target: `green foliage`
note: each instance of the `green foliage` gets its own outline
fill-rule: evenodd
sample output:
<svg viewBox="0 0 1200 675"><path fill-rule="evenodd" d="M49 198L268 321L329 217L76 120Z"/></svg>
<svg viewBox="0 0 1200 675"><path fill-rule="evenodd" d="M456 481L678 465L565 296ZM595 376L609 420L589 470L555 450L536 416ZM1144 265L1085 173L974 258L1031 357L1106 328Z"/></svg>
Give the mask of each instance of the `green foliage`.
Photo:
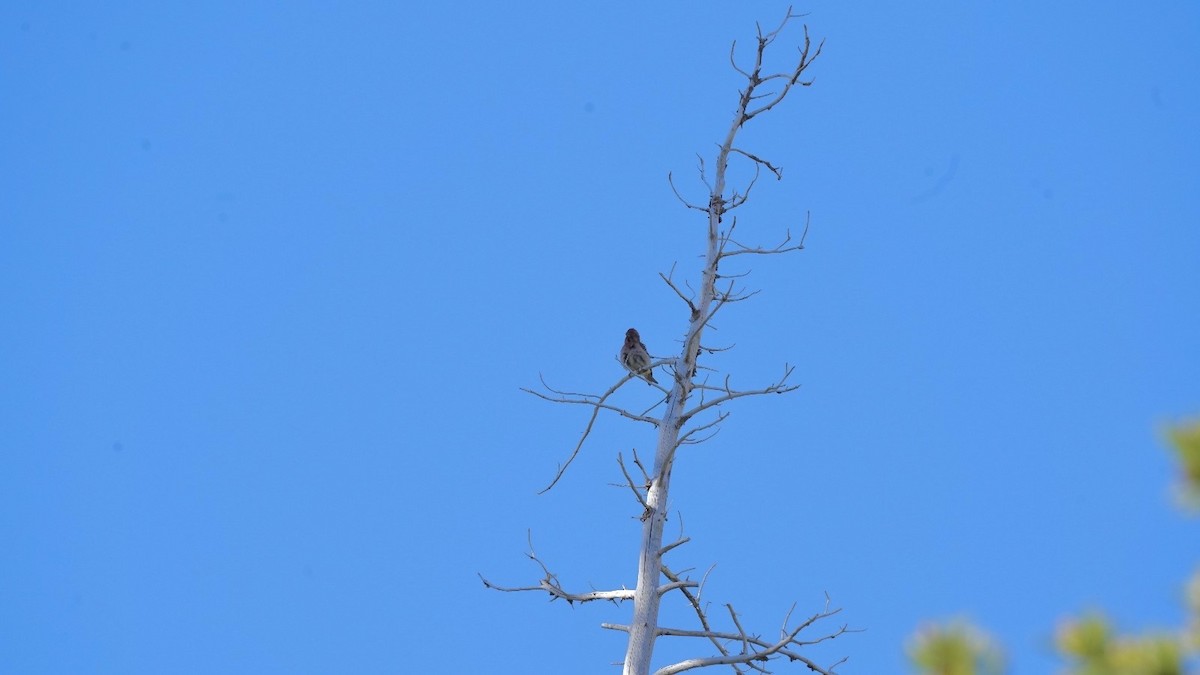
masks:
<svg viewBox="0 0 1200 675"><path fill-rule="evenodd" d="M1166 435L1178 458L1182 474L1181 491L1185 504L1200 511L1200 420L1176 425L1168 429Z"/></svg>
<svg viewBox="0 0 1200 675"><path fill-rule="evenodd" d="M1093 614L1078 620L1069 620L1060 625L1056 637L1057 650L1071 663L1066 673L1073 675L1183 675L1185 646L1178 636L1166 633L1158 633L1137 637L1117 637L1108 620L1101 614Z"/></svg>
<svg viewBox="0 0 1200 675"><path fill-rule="evenodd" d="M1200 645L1200 571L1188 583L1186 598L1190 614L1189 624L1180 632L1157 632L1139 636L1118 636L1107 619L1101 614L1093 614L1077 620L1069 620L1060 625L1056 635L1056 644L1061 655L1069 662L1068 675L1184 675L1187 659L1195 655ZM1193 507L1200 506L1200 421L1175 425L1167 430L1166 436L1178 458L1183 476L1182 489L1185 503Z"/></svg>
<svg viewBox="0 0 1200 675"><path fill-rule="evenodd" d="M918 630L911 640L908 649L910 658L921 674L928 675L999 675L1004 672L1004 661L1002 652L991 637L965 620L958 620L940 625L927 625Z"/></svg>
<svg viewBox="0 0 1200 675"><path fill-rule="evenodd" d="M1060 653L1066 656L1097 667L1106 662L1108 654L1113 638L1112 631L1106 618L1099 614L1092 614L1080 620L1069 620L1061 624L1056 634L1056 645Z"/></svg>
<svg viewBox="0 0 1200 675"><path fill-rule="evenodd" d="M1055 642L1058 652L1069 663L1064 675L1200 675L1200 569L1186 585L1186 603L1189 613L1187 624L1176 632L1159 631L1139 636L1119 635L1104 614L1094 613L1062 622L1056 631ZM955 621L948 624L923 626L910 640L907 650L911 661L921 675L1000 675L1005 667L1001 650L989 636L965 621ZM1166 437L1179 460L1182 477L1180 490L1184 504L1200 512L1200 419L1168 427Z"/></svg>

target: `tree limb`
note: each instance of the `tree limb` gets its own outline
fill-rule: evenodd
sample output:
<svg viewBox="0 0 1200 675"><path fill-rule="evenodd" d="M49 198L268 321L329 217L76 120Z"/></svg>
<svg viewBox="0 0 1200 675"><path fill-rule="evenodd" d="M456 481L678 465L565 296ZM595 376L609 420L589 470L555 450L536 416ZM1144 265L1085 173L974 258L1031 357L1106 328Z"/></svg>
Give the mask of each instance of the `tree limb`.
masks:
<svg viewBox="0 0 1200 675"><path fill-rule="evenodd" d="M779 381L762 389L743 391L737 391L726 388L727 393L723 396L711 399L683 413L681 417L684 421L709 408L720 405L731 400L748 396L786 393L798 389L800 385L784 385L785 382L794 370L794 366L785 366L785 373Z"/></svg>
<svg viewBox="0 0 1200 675"><path fill-rule="evenodd" d="M630 419L650 424L657 427L660 421L643 414L636 414L622 408L604 403L611 395L627 382L637 376L631 372L626 375L602 395L584 394L557 391L550 387L539 374L539 379L547 390L557 395L551 396L526 388L521 388L521 390L548 401L562 403L588 405L593 407L591 415L583 433L566 462L560 464L552 481L537 494L543 494L554 487L577 456L590 433L601 410L610 410ZM650 366L660 365L666 361L661 359Z"/></svg>
<svg viewBox="0 0 1200 675"><path fill-rule="evenodd" d="M529 551L525 554L541 568L544 575L537 586L513 587L507 587L496 584L485 578L481 573L477 573L484 585L490 589L505 592L545 591L551 596L551 601L558 599L566 600L570 604L577 602L583 603L599 600L606 600L616 602L633 599L635 591L631 589L622 589L606 591L594 591L586 593L571 593L564 590L556 577L536 554L533 549L531 533L527 533L527 538L529 545Z"/></svg>

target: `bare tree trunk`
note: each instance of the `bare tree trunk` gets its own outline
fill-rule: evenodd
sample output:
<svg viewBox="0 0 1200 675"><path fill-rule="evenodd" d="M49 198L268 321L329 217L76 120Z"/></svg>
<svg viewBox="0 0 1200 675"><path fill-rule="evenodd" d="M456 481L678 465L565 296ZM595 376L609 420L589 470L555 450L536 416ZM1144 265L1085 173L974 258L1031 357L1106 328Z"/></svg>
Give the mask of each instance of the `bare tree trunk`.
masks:
<svg viewBox="0 0 1200 675"><path fill-rule="evenodd" d="M679 434L684 422L682 417L700 349L703 330L708 321L716 293L715 286L720 253L718 232L723 212L722 194L725 182L725 170L733 140L744 116L747 97L743 96L742 103L729 134L718 155L716 178L710 195L708 242L699 300L695 304L681 355L676 360L674 381L660 425L651 483L647 495L637 582L634 598L634 613L623 675L648 675L657 631L660 602L659 583L662 576L661 550L674 454L680 443Z"/></svg>
<svg viewBox="0 0 1200 675"><path fill-rule="evenodd" d="M644 516L638 574L634 597L634 614L630 629L629 643L623 671L626 675L642 675L650 672L650 663L657 633L660 601L659 580L662 576L660 552L662 544L670 479L671 460L677 429L665 424L660 428L658 448L655 457L654 479L647 495L647 510ZM678 404L670 406L668 414L674 413L677 420L681 408Z"/></svg>

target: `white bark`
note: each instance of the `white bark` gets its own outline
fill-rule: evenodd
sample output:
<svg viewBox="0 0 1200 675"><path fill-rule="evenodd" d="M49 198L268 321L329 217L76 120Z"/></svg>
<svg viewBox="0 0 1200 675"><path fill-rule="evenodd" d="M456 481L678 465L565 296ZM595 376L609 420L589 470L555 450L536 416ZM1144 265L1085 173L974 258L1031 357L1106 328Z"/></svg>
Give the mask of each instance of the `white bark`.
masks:
<svg viewBox="0 0 1200 675"><path fill-rule="evenodd" d="M686 335L682 352L676 362L674 382L660 424L651 485L647 495L637 581L634 599L634 612L623 675L648 675L657 631L660 598L658 587L662 574L661 551L673 460L683 422L684 405L692 387L691 377L694 372L702 335L715 298L715 284L720 253L718 242L719 229L724 203L722 197L725 185L725 170L732 143L745 112L745 97L733 125L718 154L717 171L710 198L708 244L702 276L701 292Z"/></svg>
<svg viewBox="0 0 1200 675"><path fill-rule="evenodd" d="M755 109L750 108L760 99L755 90L763 82L782 77L777 75L761 77L763 52L791 17L790 7L788 16L776 31L763 35L760 31L754 69L749 73L739 70L748 80L741 94L738 108L723 143L718 150L708 203L707 244L699 298L694 301L684 298L691 309L691 317L680 356L675 361L675 377L660 424L651 483L647 495L637 580L634 598L634 613L623 671L624 675L649 675L655 639L659 635L658 617L661 598L658 588L662 574L662 541L674 455L681 442L680 433L685 422L684 405L691 392L704 330L719 306L732 298L727 293L716 306L718 270L729 237L720 230L726 210L744 203L746 195L734 193L729 201L725 197L727 168L730 154L734 152L747 156L759 166L766 166L778 175L778 170L763 160L735 148L734 143L738 132L749 119L768 110L781 100L809 63L807 38L798 67L784 78L780 91L769 94L770 102Z"/></svg>

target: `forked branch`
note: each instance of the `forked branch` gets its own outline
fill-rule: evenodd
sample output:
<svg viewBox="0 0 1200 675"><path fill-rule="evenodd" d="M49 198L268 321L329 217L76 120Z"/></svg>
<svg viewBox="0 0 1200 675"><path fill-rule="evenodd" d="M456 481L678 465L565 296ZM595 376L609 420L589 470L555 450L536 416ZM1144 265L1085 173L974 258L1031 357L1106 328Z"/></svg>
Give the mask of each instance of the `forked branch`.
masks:
<svg viewBox="0 0 1200 675"><path fill-rule="evenodd" d="M845 658L827 666L821 666L811 659L799 653L796 649L834 639L844 634L857 631L844 625L831 632L808 639L801 639L801 633L818 621L832 617L839 613L840 609L830 609L827 596L825 608L789 630L786 618L780 639L772 641L746 632L731 604L726 606L737 632L712 630L707 617L698 600L692 604L701 619L704 630L693 630L665 627L657 628L657 636L696 638L707 639L717 647L719 655L711 657L688 659L666 666L655 671L655 675L672 675L699 668L722 665L733 666L736 672L744 672L739 666L747 667L766 673L760 664L778 656L803 663L810 671L824 675L836 675L836 668L845 662ZM628 632L629 626L603 622L602 627L607 629ZM731 642L740 644L740 650L735 653L723 644Z"/></svg>
<svg viewBox="0 0 1200 675"><path fill-rule="evenodd" d="M539 491L540 495L554 487L577 456L591 431L601 410L609 410L629 419L657 427L661 421L642 413L635 413L626 409L606 403L608 398L627 382L637 376L633 373L628 373L601 395L560 391L550 387L539 374L543 386L551 395L527 388L521 388L521 390L550 402L585 405L593 408L584 430L566 462L560 464L553 479L546 487ZM652 367L668 361L660 360L653 363Z"/></svg>
<svg viewBox="0 0 1200 675"><path fill-rule="evenodd" d="M765 255L785 253L804 249L804 243L809 229L810 219L810 214L806 214L805 226L797 244L788 246L792 240L790 228L786 232L785 239L779 244L773 248L753 247L746 246L734 240L727 234L723 241L734 244L738 248L728 251L722 245L721 257L726 258L738 255L749 254Z"/></svg>
<svg viewBox="0 0 1200 675"><path fill-rule="evenodd" d="M774 383L764 388L753 390L735 390L729 387L729 380L727 376L725 386L720 388L702 384L698 384L695 388L711 391L723 392L723 395L709 399L699 404L682 414L681 419L685 422L699 413L732 400L749 396L787 393L798 389L800 385L787 385L786 381L794 371L795 367L790 365L785 365L785 371L782 377Z"/></svg>
<svg viewBox="0 0 1200 675"><path fill-rule="evenodd" d="M625 588L608 591L593 591L585 593L574 593L564 590L557 578L537 555L533 549L531 533L527 533L527 538L529 545L529 551L525 554L542 569L543 576L537 586L511 587L501 586L490 581L481 574L477 573L486 588L504 592L518 592L541 591L547 592L551 597L551 601L559 599L565 600L570 604L577 602L583 603L599 600L605 600L617 602L634 598L634 590Z"/></svg>

